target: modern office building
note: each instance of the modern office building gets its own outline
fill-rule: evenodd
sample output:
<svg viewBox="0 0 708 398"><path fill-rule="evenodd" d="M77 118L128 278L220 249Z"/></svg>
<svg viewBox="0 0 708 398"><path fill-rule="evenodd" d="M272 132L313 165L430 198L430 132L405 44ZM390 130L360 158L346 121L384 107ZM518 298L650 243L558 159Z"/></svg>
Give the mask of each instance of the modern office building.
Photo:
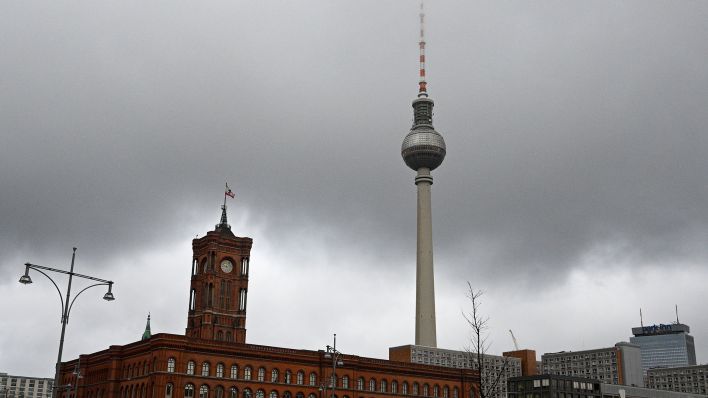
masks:
<svg viewBox="0 0 708 398"><path fill-rule="evenodd" d="M402 346L389 348L389 360L464 369L479 369L476 354L465 351L410 345ZM505 354L504 356L491 355L487 354L483 355L484 367L480 376L490 381L498 379L497 388L489 392L490 398L507 398L507 379L511 377L518 377L524 375L522 358ZM535 355L533 362L535 366Z"/></svg>
<svg viewBox="0 0 708 398"><path fill-rule="evenodd" d="M632 332L634 336L630 338L630 342L639 346L641 350L642 367L645 374L648 369L660 367L679 367L696 365L696 358L694 340L693 336L689 335L690 329L688 325L677 323L672 324L663 324L648 326L644 326L632 328Z"/></svg>
<svg viewBox="0 0 708 398"><path fill-rule="evenodd" d="M547 353L542 356L542 373L547 374L580 377L599 380L604 383L644 387L639 345L621 342L612 347L572 352Z"/></svg>
<svg viewBox="0 0 708 398"><path fill-rule="evenodd" d="M665 391L647 388L612 384L601 383L597 380L569 376L551 375L539 375L527 377L513 378L509 380L509 398L516 398L706 398L705 394L701 395L681 392Z"/></svg>
<svg viewBox="0 0 708 398"><path fill-rule="evenodd" d="M8 375L7 373L0 373L0 398L46 398L51 397L54 378L43 378L23 376Z"/></svg>
<svg viewBox="0 0 708 398"><path fill-rule="evenodd" d="M517 377L508 379L508 394L509 398L601 398L600 381L583 378L570 376L544 374L540 375Z"/></svg>
<svg viewBox="0 0 708 398"><path fill-rule="evenodd" d="M708 365L698 365L694 366L667 368L656 368L648 369L646 379L648 387L655 389L706 395L708 396Z"/></svg>

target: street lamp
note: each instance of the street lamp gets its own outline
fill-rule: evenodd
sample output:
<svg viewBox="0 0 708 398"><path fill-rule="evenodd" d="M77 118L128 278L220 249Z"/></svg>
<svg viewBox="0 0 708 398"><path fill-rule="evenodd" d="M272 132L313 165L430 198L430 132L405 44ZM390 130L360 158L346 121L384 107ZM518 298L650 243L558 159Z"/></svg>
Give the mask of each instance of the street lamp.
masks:
<svg viewBox="0 0 708 398"><path fill-rule="evenodd" d="M343 366L344 362L340 358L344 355L336 349L336 332L334 336L333 346L327 345L324 354L324 359L332 359L332 375L330 378L330 383L332 391L330 398L334 398L337 383L336 368L338 366ZM326 391L326 383L325 385L325 393Z"/></svg>
<svg viewBox="0 0 708 398"><path fill-rule="evenodd" d="M55 379L53 387L53 394L54 398L58 396L60 385L60 370L66 326L68 322L70 313L74 303L80 294L92 287L99 286L108 286L108 291L104 294L103 299L107 301L112 301L115 299L112 292L112 286L114 282L82 274L74 273L75 254L77 249L74 246L71 261L70 271L61 270L42 266L29 263L25 263L25 272L18 281L25 285L33 283L28 271L32 269L42 274L50 280L58 292L61 303L61 331L58 355L55 370ZM73 277L78 277L98 282L88 286L83 289L69 302ZM66 291L66 298L64 299L60 290L56 282L46 273L42 270L54 272L69 275L68 283Z"/></svg>

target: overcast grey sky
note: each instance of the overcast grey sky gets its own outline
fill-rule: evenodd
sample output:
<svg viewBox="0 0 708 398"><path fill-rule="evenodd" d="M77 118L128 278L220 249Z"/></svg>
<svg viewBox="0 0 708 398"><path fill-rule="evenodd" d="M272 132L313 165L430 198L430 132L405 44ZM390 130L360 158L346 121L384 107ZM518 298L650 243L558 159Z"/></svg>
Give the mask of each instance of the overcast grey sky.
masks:
<svg viewBox="0 0 708 398"><path fill-rule="evenodd" d="M59 298L49 282L35 272L31 286L17 284L26 262L68 269L72 246L78 247L76 271L115 281L116 302L105 303L100 289L90 289L76 302L67 331L64 359L139 339L148 311L153 315L153 332L185 332L192 239L212 229L218 218L224 180L228 180L237 195L228 208L234 233L253 238L247 342L308 349L324 348L336 331L342 352L386 359L388 347L414 342L415 200L414 174L400 159L400 145L412 122L410 103L417 91L417 0L276 1L136 1L106 2L5 1L0 6L0 296L5 299L0 324L0 371L51 377L59 338ZM469 335L459 312L466 307L465 280L486 291L483 308L491 317L492 352L512 349L511 328L522 346L544 352L606 347L628 338L642 307L647 324L673 321L675 303L695 337L699 362L708 362L707 264L708 256L708 1L582 1L428 0L428 90L436 103L435 128L445 136L449 154L434 174L433 209L439 347L462 349Z"/></svg>

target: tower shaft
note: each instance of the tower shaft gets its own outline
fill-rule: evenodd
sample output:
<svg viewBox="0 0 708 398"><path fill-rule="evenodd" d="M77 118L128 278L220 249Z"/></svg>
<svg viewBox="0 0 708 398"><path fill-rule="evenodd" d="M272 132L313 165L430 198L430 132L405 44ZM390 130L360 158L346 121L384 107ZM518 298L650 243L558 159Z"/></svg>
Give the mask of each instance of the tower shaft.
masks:
<svg viewBox="0 0 708 398"><path fill-rule="evenodd" d="M431 186L433 181L429 168L421 167L417 172L415 183L417 187L417 246L416 281L416 312L415 335L415 344L430 347L436 347L436 327L433 260L432 223L431 204Z"/></svg>

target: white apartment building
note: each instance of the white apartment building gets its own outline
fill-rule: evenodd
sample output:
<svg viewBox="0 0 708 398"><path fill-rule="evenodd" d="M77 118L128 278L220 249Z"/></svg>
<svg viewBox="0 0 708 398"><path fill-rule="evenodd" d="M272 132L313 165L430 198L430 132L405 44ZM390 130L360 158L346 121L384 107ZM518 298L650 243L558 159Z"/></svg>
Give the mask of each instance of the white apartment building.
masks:
<svg viewBox="0 0 708 398"><path fill-rule="evenodd" d="M0 398L51 398L54 379L22 376L9 375L6 373L0 373Z"/></svg>

